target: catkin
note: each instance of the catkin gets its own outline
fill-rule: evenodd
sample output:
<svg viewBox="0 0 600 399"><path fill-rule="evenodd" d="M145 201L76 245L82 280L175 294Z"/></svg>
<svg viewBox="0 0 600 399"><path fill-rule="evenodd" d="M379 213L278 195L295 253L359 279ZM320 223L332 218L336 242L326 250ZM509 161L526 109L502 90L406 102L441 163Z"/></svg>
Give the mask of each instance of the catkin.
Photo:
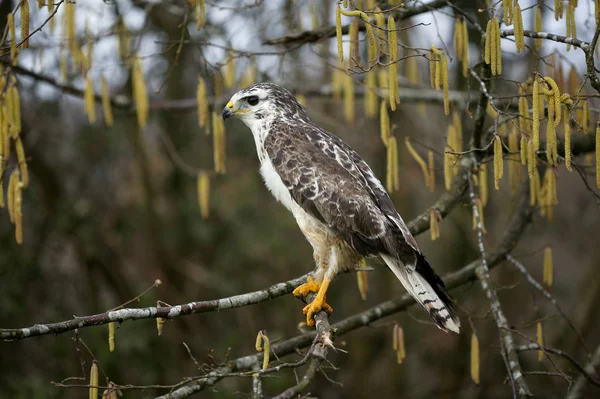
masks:
<svg viewBox="0 0 600 399"><path fill-rule="evenodd" d="M520 129L523 133L527 134L531 132L532 130L530 122L529 110L529 106L524 85L521 85L519 89L519 98L518 102L519 114L519 123ZM535 110L534 115L535 117ZM535 125L534 128L535 131Z"/></svg>
<svg viewBox="0 0 600 399"><path fill-rule="evenodd" d="M538 4L536 8L535 23L534 28L536 32L541 32L543 31L542 18L542 10L541 5ZM534 39L534 45L537 51L541 48L542 44L542 39Z"/></svg>
<svg viewBox="0 0 600 399"><path fill-rule="evenodd" d="M444 111L445 115L449 115L450 111L449 98L449 89L448 66L448 62L445 53L442 57L442 73L443 89Z"/></svg>
<svg viewBox="0 0 600 399"><path fill-rule="evenodd" d="M451 150L448 145L445 146L444 157L444 184L447 191L449 191L451 187L452 179L453 179L452 164L453 155L449 153Z"/></svg>
<svg viewBox="0 0 600 399"><path fill-rule="evenodd" d="M21 132L21 121L20 98L19 93L16 85L12 85L9 90L10 100L11 98L12 118L12 136L15 140Z"/></svg>
<svg viewBox="0 0 600 399"><path fill-rule="evenodd" d="M471 377L475 384L480 384L480 364L479 345L479 341L477 336L473 332L471 339Z"/></svg>
<svg viewBox="0 0 600 399"><path fill-rule="evenodd" d="M555 0L554 3L555 20L558 21L563 17L564 4L563 3L564 0Z"/></svg>
<svg viewBox="0 0 600 399"><path fill-rule="evenodd" d="M226 150L225 145L225 135L224 126L221 119L216 112L212 112L213 134L213 146L214 162L215 172L223 174L225 173L225 154Z"/></svg>
<svg viewBox="0 0 600 399"><path fill-rule="evenodd" d="M354 80L350 74L344 74L344 109L344 113L346 121L353 124L355 117L355 101L354 84Z"/></svg>
<svg viewBox="0 0 600 399"><path fill-rule="evenodd" d="M434 159L434 155L432 150L428 150L428 163L429 187L431 192L435 192L435 180Z"/></svg>
<svg viewBox="0 0 600 399"><path fill-rule="evenodd" d="M64 23L67 39L71 53L74 54L77 52L78 48L75 38L75 3L68 1L64 3Z"/></svg>
<svg viewBox="0 0 600 399"><path fill-rule="evenodd" d="M164 325L166 323L167 319L159 317L157 317L156 320L157 332L158 336L162 336Z"/></svg>
<svg viewBox="0 0 600 399"><path fill-rule="evenodd" d="M381 139L387 148L390 135L390 123L389 116L387 108L387 104L385 100L382 100L380 108L380 127Z"/></svg>
<svg viewBox="0 0 600 399"><path fill-rule="evenodd" d="M90 379L89 386L90 384L89 393L89 399L97 399L98 393L98 382L99 378L98 373L98 367L97 362L98 361L94 360L90 371Z"/></svg>
<svg viewBox="0 0 600 399"><path fill-rule="evenodd" d="M22 42L21 46L24 50L29 47L29 34L30 14L30 10L28 0L22 0L20 6L21 30L21 40Z"/></svg>
<svg viewBox="0 0 600 399"><path fill-rule="evenodd" d="M108 86L107 82L104 76L102 74L101 79L101 94L104 119L107 126L112 126L114 122L111 103Z"/></svg>
<svg viewBox="0 0 600 399"><path fill-rule="evenodd" d="M95 100L93 84L92 79L90 75L87 76L84 94L85 110L88 117L89 124L94 124L96 120L95 105Z"/></svg>
<svg viewBox="0 0 600 399"><path fill-rule="evenodd" d="M517 182L519 166L518 162L513 159L512 154L519 153L518 142L518 133L514 125L508 137L509 149L511 156L509 159L510 161L508 165L509 177L509 184L511 189L511 193L515 195L517 188Z"/></svg>
<svg viewBox="0 0 600 399"><path fill-rule="evenodd" d="M543 269L543 283L547 285L548 287L552 286L553 282L553 262L552 249L549 247L544 248Z"/></svg>
<svg viewBox="0 0 600 399"><path fill-rule="evenodd" d="M469 59L469 44L468 29L466 21L463 20L462 25L462 31L463 29L462 38L462 42L463 46L462 55L463 56L462 63L462 69L463 77L468 77Z"/></svg>
<svg viewBox="0 0 600 399"><path fill-rule="evenodd" d="M110 322L109 324L108 322L109 333L108 340L109 346L109 350L110 352L114 352L115 348L115 322Z"/></svg>
<svg viewBox="0 0 600 399"><path fill-rule="evenodd" d="M378 98L376 90L377 88L377 77L374 71L366 72L365 85L365 116L368 118L374 118L377 116Z"/></svg>
<svg viewBox="0 0 600 399"><path fill-rule="evenodd" d="M529 139L527 146L527 153L528 173L530 178L534 178L534 172L536 168L536 152L533 145L533 141Z"/></svg>
<svg viewBox="0 0 600 399"><path fill-rule="evenodd" d="M389 58L389 65L388 69L389 73L389 95L390 107L392 111L396 109L396 104L400 103L398 84L398 77L397 68L398 56L397 39L396 24L394 19L391 14L388 18L387 26L388 32Z"/></svg>
<svg viewBox="0 0 600 399"><path fill-rule="evenodd" d="M11 38L10 43L10 52L11 62L13 66L16 66L18 61L18 52L16 38L16 34L14 22L14 17L12 13L9 13L7 17L7 21Z"/></svg>
<svg viewBox="0 0 600 399"><path fill-rule="evenodd" d="M394 188L393 179L394 172L393 171L394 166L393 163L393 153L392 138L394 137L389 137L387 147L387 154L386 161L387 159L386 176L386 186L388 193L392 193Z"/></svg>
<svg viewBox="0 0 600 399"><path fill-rule="evenodd" d="M540 347L544 345L543 334L542 322L538 320L537 324L536 339L537 343ZM543 350L539 350L538 353L538 361L542 361L544 356Z"/></svg>
<svg viewBox="0 0 600 399"><path fill-rule="evenodd" d="M587 101L583 101L583 104L581 116L581 123L583 130L585 134L589 133L589 125L590 115L589 106Z"/></svg>
<svg viewBox="0 0 600 399"><path fill-rule="evenodd" d="M431 240L433 241L437 240L440 236L439 225L438 214L437 212L433 207L430 211L430 226Z"/></svg>
<svg viewBox="0 0 600 399"><path fill-rule="evenodd" d="M463 57L463 52L464 48L463 43L463 39L462 18L455 18L454 35L454 43L456 56L459 61L461 61Z"/></svg>
<svg viewBox="0 0 600 399"><path fill-rule="evenodd" d="M15 223L15 194L17 190L17 186L19 182L19 176L20 174L17 168L10 174L8 189L7 193L7 197L9 217L11 223Z"/></svg>
<svg viewBox="0 0 600 399"><path fill-rule="evenodd" d="M367 272L363 270L359 270L358 272L357 270L357 281L360 295L361 295L362 300L366 300L367 299L368 289L368 276Z"/></svg>
<svg viewBox="0 0 600 399"><path fill-rule="evenodd" d="M29 178L27 164L25 156L24 149L22 141L19 136L14 142L15 147L17 156L17 161L19 166L20 176L20 180L22 183L24 188L28 187Z"/></svg>
<svg viewBox="0 0 600 399"><path fill-rule="evenodd" d="M198 198L201 216L205 220L207 220L209 216L210 206L210 180L209 175L207 171L202 171L198 174L197 181L197 186Z"/></svg>
<svg viewBox="0 0 600 399"><path fill-rule="evenodd" d="M496 190L500 189L499 188L499 182L503 175L503 165L502 142L500 138L497 134L494 139L494 185Z"/></svg>
<svg viewBox="0 0 600 399"><path fill-rule="evenodd" d="M200 77L198 80L197 95L197 105L198 121L199 127L204 128L207 135L211 134L210 133L209 115L209 111L206 90L206 85L204 79Z"/></svg>
<svg viewBox="0 0 600 399"><path fill-rule="evenodd" d="M392 171L393 173L392 178L393 190L395 191L399 190L400 186L399 181L398 155L397 142L396 137L392 136L390 138L389 145L392 149Z"/></svg>
<svg viewBox="0 0 600 399"><path fill-rule="evenodd" d="M573 171L571 163L572 162L571 139L571 130L569 118L569 111L567 107L564 107L564 114L563 118L564 124L564 144L565 162L565 166L569 171Z"/></svg>
<svg viewBox="0 0 600 399"><path fill-rule="evenodd" d="M483 163L480 166L478 175L479 179L478 190L479 188L479 198L481 199L483 208L487 205L488 201L488 181L487 164Z"/></svg>
<svg viewBox="0 0 600 399"><path fill-rule="evenodd" d="M136 106L136 113L139 126L143 128L147 125L148 119L148 111L149 107L147 90L144 78L140 59L136 57L132 69L132 81L133 95Z"/></svg>
<svg viewBox="0 0 600 399"><path fill-rule="evenodd" d="M117 21L116 27L116 31L118 38L118 53L120 58L124 60L128 58L130 54L130 35L128 30L121 16Z"/></svg>
<svg viewBox="0 0 600 399"><path fill-rule="evenodd" d="M360 65L359 39L359 24L358 19L354 19L349 28L350 53L350 57L355 65ZM353 67L350 64L349 67ZM351 62L349 59L349 63Z"/></svg>
<svg viewBox="0 0 600 399"><path fill-rule="evenodd" d="M341 12L341 11L339 4L336 8L335 20L336 26L336 31L337 49L339 62L342 63L344 60L343 48L342 37Z"/></svg>
<svg viewBox="0 0 600 399"><path fill-rule="evenodd" d="M539 148L539 137L540 121L540 117L539 113L540 113L538 102L539 102L539 95L540 91L539 86L540 84L537 78L534 78L532 99L533 103L533 129L532 133L534 150L537 151Z"/></svg>
<svg viewBox="0 0 600 399"><path fill-rule="evenodd" d="M566 36L569 37L576 38L576 27L574 14L575 6L572 1L569 1L567 6L566 27ZM571 48L571 44L567 44L567 51L570 51Z"/></svg>
<svg viewBox="0 0 600 399"><path fill-rule="evenodd" d="M425 185L429 187L430 185L430 180L429 173L427 165L423 159L416 151L413 147L408 136L405 139L405 144L407 149L409 153L418 164L421 168L424 177Z"/></svg>
<svg viewBox="0 0 600 399"><path fill-rule="evenodd" d="M554 126L556 127L560 124L561 116L562 116L560 110L561 97L559 88L556 82L550 76L544 77L544 81L550 86L550 91L544 86L544 92L548 97L548 101L554 101L553 107L550 107L549 103L549 115L551 110L553 112L554 118L548 117L549 121L554 121Z"/></svg>
<svg viewBox="0 0 600 399"><path fill-rule="evenodd" d="M521 165L523 165L523 166L527 164L527 141L524 135L521 137L520 146L520 157Z"/></svg>
<svg viewBox="0 0 600 399"><path fill-rule="evenodd" d="M195 0L195 13L196 25L196 29L199 30L205 25L206 21L206 13L205 0Z"/></svg>
<svg viewBox="0 0 600 399"><path fill-rule="evenodd" d="M492 20L488 20L487 26L486 29L485 41L484 56L484 60L487 65L491 64L492 49L492 45L493 27Z"/></svg>
<svg viewBox="0 0 600 399"><path fill-rule="evenodd" d="M525 52L526 50L524 39L524 35L522 17L522 12L519 4L517 0L515 0L513 13L514 15L514 35L516 47L516 52Z"/></svg>
<svg viewBox="0 0 600 399"><path fill-rule="evenodd" d="M430 83L431 87L437 89L436 84L436 70L437 56L434 50L435 46L432 46L429 53L429 57L430 77Z"/></svg>
<svg viewBox="0 0 600 399"><path fill-rule="evenodd" d="M406 356L404 338L403 328L394 323L393 334L393 347L396 352L397 358L397 363L402 364Z"/></svg>

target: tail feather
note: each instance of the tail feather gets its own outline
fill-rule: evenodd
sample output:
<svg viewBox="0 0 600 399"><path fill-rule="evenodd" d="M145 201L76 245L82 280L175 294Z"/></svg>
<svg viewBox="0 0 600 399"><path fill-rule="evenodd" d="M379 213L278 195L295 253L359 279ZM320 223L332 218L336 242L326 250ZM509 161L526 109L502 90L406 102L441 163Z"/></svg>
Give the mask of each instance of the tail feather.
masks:
<svg viewBox="0 0 600 399"><path fill-rule="evenodd" d="M439 328L445 331L452 331L459 334L460 322L453 309L452 300L448 294L444 284L440 277L436 274L425 258L421 253L417 252L417 261L415 269L409 268L404 265L397 259L386 254L380 254L380 255L408 292L418 303L422 305L429 315Z"/></svg>

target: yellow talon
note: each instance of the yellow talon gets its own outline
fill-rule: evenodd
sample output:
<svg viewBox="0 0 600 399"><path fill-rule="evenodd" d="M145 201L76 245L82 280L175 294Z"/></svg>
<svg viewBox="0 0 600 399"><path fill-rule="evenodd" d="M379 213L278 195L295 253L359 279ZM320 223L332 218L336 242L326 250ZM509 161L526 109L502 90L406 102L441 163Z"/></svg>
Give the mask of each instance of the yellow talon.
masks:
<svg viewBox="0 0 600 399"><path fill-rule="evenodd" d="M316 297L310 304L306 305L303 309L303 313L306 314L306 322L308 326L315 326L314 316L317 312L324 311L328 313L332 313L333 311L332 307L326 303L326 293L330 283L329 279L325 278L324 280L318 289L318 293ZM310 281L306 284L313 284L318 286L318 283L317 283L309 277ZM309 291L312 292L317 292L315 291Z"/></svg>
<svg viewBox="0 0 600 399"><path fill-rule="evenodd" d="M299 296L303 296L305 297L308 293L313 292L318 292L320 287L317 281L315 280L310 276L308 276L307 281L308 282L299 286L293 291L293 295L297 297Z"/></svg>

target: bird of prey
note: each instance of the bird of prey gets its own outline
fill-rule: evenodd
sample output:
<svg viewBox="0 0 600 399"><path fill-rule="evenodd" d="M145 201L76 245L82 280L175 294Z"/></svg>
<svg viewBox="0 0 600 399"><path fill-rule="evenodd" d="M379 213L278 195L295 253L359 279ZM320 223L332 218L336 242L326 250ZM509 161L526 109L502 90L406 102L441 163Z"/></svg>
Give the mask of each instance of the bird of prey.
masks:
<svg viewBox="0 0 600 399"><path fill-rule="evenodd" d="M317 292L315 299L303 309L308 326L314 325L313 315L322 310L329 312L333 310L326 302L326 293L333 278L340 272L354 268L363 257L380 257L396 276L411 296L421 304L438 327L445 331L459 332L460 323L453 310L452 301L441 279L430 266L381 183L358 153L336 136L317 126L309 117L305 109L288 90L273 83L257 83L234 94L222 112L223 119L235 116L248 126L252 132L261 166L260 171L267 187L278 201L291 211L304 235L312 246L316 269L314 276L294 291L295 296L305 296L310 292Z"/></svg>

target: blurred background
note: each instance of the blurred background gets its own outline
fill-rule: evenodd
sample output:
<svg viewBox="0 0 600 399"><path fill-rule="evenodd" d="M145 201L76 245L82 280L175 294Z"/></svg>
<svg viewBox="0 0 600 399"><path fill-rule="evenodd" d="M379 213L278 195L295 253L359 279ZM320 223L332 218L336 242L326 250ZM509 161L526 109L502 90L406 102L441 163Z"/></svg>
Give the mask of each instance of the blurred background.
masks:
<svg viewBox="0 0 600 399"><path fill-rule="evenodd" d="M93 42L93 58L88 73L98 94L102 75L107 80L113 104L114 124L108 127L97 102L97 122L89 123L81 93L86 81L72 54L67 54L66 77L60 70L65 51L64 3L59 2L52 33L48 24L30 38L30 48L21 52L17 67L10 70L9 41L4 41L3 71L15 75L21 99L22 136L30 174L30 185L23 193L24 243L18 246L7 212L0 213L0 327L17 328L103 312L134 298L159 279L163 283L130 306L155 306L158 299L171 305L220 298L256 290L303 275L314 267L311 250L291 214L273 199L260 178L252 133L238 121L226 122L226 174L211 174L210 217L203 221L198 204L196 173L213 170L213 137L197 126L196 91L199 76L207 82L208 102L218 112L240 86L246 69L256 66L258 81L274 81L303 96L309 114L317 124L341 137L359 152L383 181L386 168L386 150L379 136L379 120L364 117L363 74L355 73L355 122L345 121L343 100L331 97L331 81L337 66L335 38L300 45L268 46L264 40L334 25L335 2L310 0L206 1L206 24L197 30L194 4L184 1L78 1L76 2L75 27L82 48ZM347 352L330 353L329 359L336 368L317 376L310 395L325 398L407 397L414 398L504 398L512 395L500 351L498 333L479 283L470 283L453 290L464 327L461 335L445 334L433 326L421 310L413 308L338 338L335 344ZM598 202L578 174L558 168L558 203L551 223L537 213L513 254L541 282L544 247L552 247L554 258L554 284L549 290L585 339L587 350L554 308L508 263L493 270L491 274L510 325L525 335L514 337L520 345L536 340L536 323L543 320L545 344L566 351L584 365L600 341L600 322L596 316L600 303ZM182 343L186 343L201 364L211 352L217 362L254 353L256 333L264 329L273 342L298 335L303 304L289 295L255 306L177 318L166 323L162 336L158 338L155 320L127 321L116 331L116 351L109 353L107 325L81 329L79 335L113 382L133 385L173 384L185 377L200 374ZM450 117L445 116L439 93L429 89L428 59L417 57L418 81L409 79L403 60L399 64L402 104L389 116L399 143L400 189L391 195L398 210L408 222L432 206L444 191L442 153ZM92 359L85 349L77 350L71 333L0 343L0 398L77 398L88 394L86 389L56 389L50 382L82 376L82 358L88 371ZM416 239L440 276L459 269L479 257L469 204L464 200L440 224L441 238L433 243L427 231ZM525 81L534 69L543 73L548 56L556 51L566 81L572 67L581 80L585 69L583 51L546 41L541 48L517 55L512 40L502 40L505 74L494 81L493 95L505 99L518 94L515 82ZM337 277L328 295L333 323L405 292L386 267L373 263L366 300L361 299L354 273ZM399 33L399 44L427 53L430 45L453 47L454 11L436 4L434 9L398 23L400 28L418 25ZM505 178L485 208L486 246L492 249L499 241L518 202ZM150 101L150 122L140 129L132 105L131 62L118 56L123 24L129 33L130 54L139 56ZM456 58L450 61L450 87L463 99L457 107L468 143L479 83L463 78ZM527 375L531 391L545 398L564 397L570 383L558 375ZM428 191L418 164L408 155L403 143L407 135L423 157L429 147L435 150L436 190ZM251 391L251 379L229 378L196 396L211 398L247 397ZM538 361L536 351L520 354L523 371L557 373L554 366L576 379L578 370L561 359ZM593 1L580 1L575 13L578 38L591 42L595 27ZM282 371L264 381L266 393L275 395L296 383L293 371ZM474 329L480 341L481 383L474 385L470 375L470 341ZM392 323L404 327L406 359L398 366L392 344ZM486 1L459 1L455 4L484 26L489 16L476 10L489 7ZM555 21L549 0L542 9L544 31L565 35L565 21ZM49 10L30 0L32 31L49 18ZM220 87L227 68L228 50L235 55L235 82L232 88ZM533 29L536 1L520 1L525 25ZM470 56L475 64L480 56L480 35L470 25ZM0 26L5 32L7 18L19 1L0 2ZM125 398L153 397L167 392L159 389L125 391ZM582 397L597 397L600 389L588 385ZM597 120L597 100L589 99L593 123ZM440 2L404 1L407 8ZM384 10L397 6L393 2L376 2ZM410 100L413 92L429 98L425 101ZM597 95L587 85L583 93ZM19 32L19 11L14 14ZM343 16L344 26L353 20Z"/></svg>

